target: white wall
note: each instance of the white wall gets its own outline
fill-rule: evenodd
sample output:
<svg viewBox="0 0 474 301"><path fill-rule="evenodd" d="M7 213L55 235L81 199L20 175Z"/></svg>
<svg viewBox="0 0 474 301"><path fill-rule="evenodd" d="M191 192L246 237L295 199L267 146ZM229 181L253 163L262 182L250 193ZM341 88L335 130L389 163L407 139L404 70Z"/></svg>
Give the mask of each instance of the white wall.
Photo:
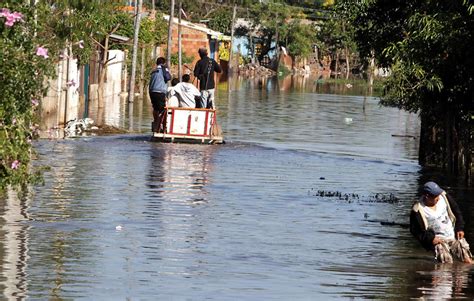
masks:
<svg viewBox="0 0 474 301"><path fill-rule="evenodd" d="M56 67L56 71L57 77L53 79L48 80L49 88L47 95L41 100L41 128L45 130L52 128L64 126L64 122L78 117L79 113L79 86L80 72L77 65L77 59L67 58L66 51L65 49L62 56L65 57L59 61Z"/></svg>
<svg viewBox="0 0 474 301"><path fill-rule="evenodd" d="M124 55L123 51L119 50L110 50L109 53L109 59L115 58L109 62L107 77L107 81L105 84L104 103L105 107L104 114L104 119L105 124L118 127L121 124L119 124L121 104L121 99L120 97L121 89L122 71Z"/></svg>
<svg viewBox="0 0 474 301"><path fill-rule="evenodd" d="M77 64L77 60L72 58L68 59L67 58L65 49L62 56L65 58L61 59L56 66L57 78L48 80L49 88L47 95L41 100L41 122L40 126L44 134L41 136L47 136L47 130L64 127L64 122L77 118L78 119L83 118L83 112L78 110L84 107L79 96L80 71ZM105 86L104 97L105 108L102 117L106 125L119 126L119 120L122 104L120 96L121 90L122 74L122 70L124 63L124 52L120 50L111 50L109 53L109 58L114 58L109 63ZM90 85L90 110L92 113L92 117L100 118L93 115L97 105L97 89L96 85Z"/></svg>

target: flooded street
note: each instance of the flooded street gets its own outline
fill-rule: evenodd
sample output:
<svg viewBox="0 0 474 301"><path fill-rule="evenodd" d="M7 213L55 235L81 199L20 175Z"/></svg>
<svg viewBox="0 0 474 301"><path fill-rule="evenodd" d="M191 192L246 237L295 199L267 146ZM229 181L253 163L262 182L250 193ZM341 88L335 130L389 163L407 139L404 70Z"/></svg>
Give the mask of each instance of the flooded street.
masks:
<svg viewBox="0 0 474 301"><path fill-rule="evenodd" d="M467 223L467 240L474 243L474 227L470 222L474 209L471 205L474 192L434 171L420 168L417 161L419 125L418 116L390 108L380 107L376 97L365 96L365 88L322 83L308 79L305 83L289 78L282 80L235 80L229 92L224 82L217 91L218 122L222 127L227 144L221 145L162 144L150 142L151 106L147 100L134 102L133 111L117 110L115 124L135 132L131 134L60 140L40 140L36 144L39 155L38 164L52 167L44 175L45 184L34 189L33 196L20 199L5 196L1 209L1 284L5 299L58 300L320 300L345 299L474 298L473 269L467 264L435 265L430 254L420 247L405 227L412 202L417 198L417 189L428 178L436 180L458 200ZM382 225L380 221L396 222L403 225Z"/></svg>

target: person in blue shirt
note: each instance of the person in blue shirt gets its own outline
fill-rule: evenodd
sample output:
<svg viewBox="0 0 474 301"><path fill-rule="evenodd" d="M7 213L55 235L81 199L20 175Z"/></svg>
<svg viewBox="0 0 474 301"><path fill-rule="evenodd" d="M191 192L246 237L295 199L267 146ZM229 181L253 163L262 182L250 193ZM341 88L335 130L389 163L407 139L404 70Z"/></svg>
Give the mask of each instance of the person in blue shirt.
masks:
<svg viewBox="0 0 474 301"><path fill-rule="evenodd" d="M152 71L150 80L149 85L149 93L153 108L153 131L162 131L163 129L162 123L166 104L167 82L171 79L171 75L168 69L165 64L166 60L162 57L159 57L156 61L156 68Z"/></svg>

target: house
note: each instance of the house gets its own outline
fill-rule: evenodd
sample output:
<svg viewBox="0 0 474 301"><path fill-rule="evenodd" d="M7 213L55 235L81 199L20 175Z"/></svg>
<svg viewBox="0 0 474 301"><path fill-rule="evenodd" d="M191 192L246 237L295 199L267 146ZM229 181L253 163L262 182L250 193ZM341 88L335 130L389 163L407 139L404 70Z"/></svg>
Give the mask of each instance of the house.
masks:
<svg viewBox="0 0 474 301"><path fill-rule="evenodd" d="M217 60L219 59L217 53L219 48L219 44L223 41L230 41L231 37L225 35L220 32L207 28L206 25L193 23L185 20L181 20L181 47L183 57L192 58L192 67L199 60L198 49L202 47L207 48L209 52L209 57ZM178 18L173 17L172 34L172 41L171 54L178 54ZM163 15L164 19L169 22L169 15ZM162 49L166 49L167 45L166 44L161 46ZM161 55L164 56L165 51L161 51Z"/></svg>

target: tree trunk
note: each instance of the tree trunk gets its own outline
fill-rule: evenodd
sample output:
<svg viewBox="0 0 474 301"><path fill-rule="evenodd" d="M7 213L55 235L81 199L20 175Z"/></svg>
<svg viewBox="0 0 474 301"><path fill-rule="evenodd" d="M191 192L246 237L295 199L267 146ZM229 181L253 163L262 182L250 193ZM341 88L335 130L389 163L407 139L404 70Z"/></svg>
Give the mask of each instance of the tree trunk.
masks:
<svg viewBox="0 0 474 301"><path fill-rule="evenodd" d="M473 183L473 169L472 162L473 136L474 132L467 121L460 117L457 112L447 109L421 115L421 125L419 155L419 163L423 166L435 166L443 169L449 174L460 177L468 183Z"/></svg>
<svg viewBox="0 0 474 301"><path fill-rule="evenodd" d="M271 64L272 68L273 66L274 71L278 71L278 66L280 53L279 44L279 37L278 24L275 29L275 45L276 61L275 65ZM276 18L278 21L278 14L276 14Z"/></svg>
<svg viewBox="0 0 474 301"><path fill-rule="evenodd" d="M233 14L232 16L231 27L231 37L229 53L229 54L228 73L231 74L233 73L234 64L233 63L233 45L234 31L236 12L236 5L234 0Z"/></svg>
<svg viewBox="0 0 474 301"><path fill-rule="evenodd" d="M373 85L374 78L375 74L375 54L373 50L371 52L371 56L370 61L368 73L369 79L369 86L372 87Z"/></svg>
<svg viewBox="0 0 474 301"><path fill-rule="evenodd" d="M349 50L347 46L345 46L345 50L346 66L346 79L348 79L350 75L350 65Z"/></svg>
<svg viewBox="0 0 474 301"><path fill-rule="evenodd" d="M104 108L104 92L105 86L104 86L106 74L107 74L108 65L107 61L108 59L109 39L109 35L106 35L103 49L103 53L101 61L100 68L98 87L98 107L100 108Z"/></svg>
<svg viewBox="0 0 474 301"><path fill-rule="evenodd" d="M347 45L346 46L347 41L345 41L344 44L344 52L346 63L346 81L349 77L350 70L349 55L349 51ZM342 20L342 29L345 36L346 29L345 28L345 22L346 21Z"/></svg>
<svg viewBox="0 0 474 301"><path fill-rule="evenodd" d="M251 52L251 63L254 64L255 64L255 47L253 41L253 37L252 33L249 33L249 48ZM247 19L250 19L249 11L247 7ZM234 26L232 24L232 30ZM232 40L231 43L232 45Z"/></svg>
<svg viewBox="0 0 474 301"><path fill-rule="evenodd" d="M135 83L136 69L138 49L138 42L140 26L141 16L142 4L142 0L138 0L138 7L136 7L136 11L134 29L134 41L132 53L131 72L129 87L128 102L130 103L134 101L135 91Z"/></svg>
<svg viewBox="0 0 474 301"><path fill-rule="evenodd" d="M144 80L145 66L146 48L147 47L142 47L141 52L140 76L139 81L140 97L143 98L144 90Z"/></svg>

